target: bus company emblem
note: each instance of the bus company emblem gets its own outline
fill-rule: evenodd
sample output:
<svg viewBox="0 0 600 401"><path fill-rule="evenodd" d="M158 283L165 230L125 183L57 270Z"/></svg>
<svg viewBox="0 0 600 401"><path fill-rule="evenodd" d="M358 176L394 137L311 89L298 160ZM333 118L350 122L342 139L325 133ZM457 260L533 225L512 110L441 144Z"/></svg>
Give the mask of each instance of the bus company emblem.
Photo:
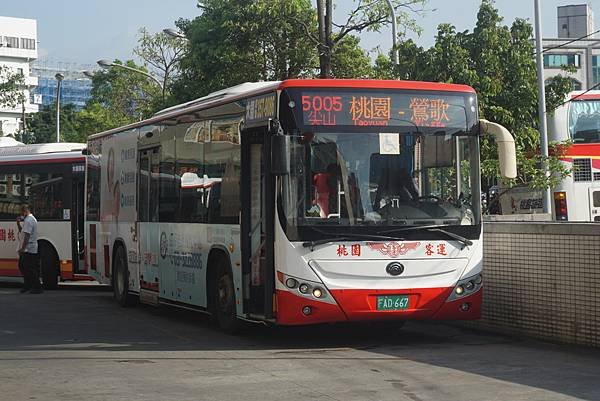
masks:
<svg viewBox="0 0 600 401"><path fill-rule="evenodd" d="M369 242L367 244L370 248L390 257L395 258L400 255L404 255L410 251L416 249L420 244L420 242L413 242L399 243L395 242L385 243L377 243Z"/></svg>
<svg viewBox="0 0 600 401"><path fill-rule="evenodd" d="M161 232L160 241L160 254L162 259L165 259L167 255L168 248L167 237L165 232Z"/></svg>
<svg viewBox="0 0 600 401"><path fill-rule="evenodd" d="M386 266L386 271L389 275L393 276L397 276L403 273L404 271L404 267L401 263L397 262L392 262Z"/></svg>

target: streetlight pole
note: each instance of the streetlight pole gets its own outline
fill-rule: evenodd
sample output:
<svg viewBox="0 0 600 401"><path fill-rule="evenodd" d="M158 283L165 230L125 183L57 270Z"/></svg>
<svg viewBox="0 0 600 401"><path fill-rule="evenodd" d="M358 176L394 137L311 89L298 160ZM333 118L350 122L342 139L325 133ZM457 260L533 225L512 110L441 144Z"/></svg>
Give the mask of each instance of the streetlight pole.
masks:
<svg viewBox="0 0 600 401"><path fill-rule="evenodd" d="M399 59L397 47L397 22L396 13L391 0L386 0L389 7L392 19L392 27L393 51L393 62L396 67L399 63Z"/></svg>
<svg viewBox="0 0 600 401"><path fill-rule="evenodd" d="M537 78L538 86L538 103L539 129L541 137L541 151L544 158L542 165L543 172L546 177L549 175L547 162L548 152L548 142L547 129L544 80L543 73L543 57L542 34L542 30L540 14L540 0L534 0L535 27L536 47ZM551 189L547 187L543 193L543 213L551 213Z"/></svg>
<svg viewBox="0 0 600 401"><path fill-rule="evenodd" d="M61 88L61 84L65 76L60 73L56 73L55 77L57 81L56 104L56 142L59 143L60 141L60 102Z"/></svg>
<svg viewBox="0 0 600 401"><path fill-rule="evenodd" d="M144 71L124 65L115 63L105 59L97 60L97 64L103 68L108 68L115 67L124 69L132 71L144 75L152 80L163 90L163 86L161 82L157 78L150 74Z"/></svg>

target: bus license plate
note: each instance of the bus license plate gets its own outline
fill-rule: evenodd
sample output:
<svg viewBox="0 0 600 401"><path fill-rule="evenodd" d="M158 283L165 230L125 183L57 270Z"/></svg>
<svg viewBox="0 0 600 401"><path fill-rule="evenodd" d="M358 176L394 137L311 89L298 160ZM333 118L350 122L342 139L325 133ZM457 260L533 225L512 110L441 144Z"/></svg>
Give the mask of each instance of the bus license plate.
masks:
<svg viewBox="0 0 600 401"><path fill-rule="evenodd" d="M394 295L390 296L377 296L377 310L401 310L408 309L409 303L409 299L407 295Z"/></svg>

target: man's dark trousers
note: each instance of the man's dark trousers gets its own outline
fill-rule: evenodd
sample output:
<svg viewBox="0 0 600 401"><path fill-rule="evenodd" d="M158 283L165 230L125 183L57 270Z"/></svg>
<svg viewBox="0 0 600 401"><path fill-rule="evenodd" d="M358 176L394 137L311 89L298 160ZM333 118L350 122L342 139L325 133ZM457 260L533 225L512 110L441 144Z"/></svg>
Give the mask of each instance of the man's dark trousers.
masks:
<svg viewBox="0 0 600 401"><path fill-rule="evenodd" d="M19 269L24 279L24 289L33 289L37 290L41 288L39 277L40 263L38 254L28 253L25 252L20 255L19 260Z"/></svg>

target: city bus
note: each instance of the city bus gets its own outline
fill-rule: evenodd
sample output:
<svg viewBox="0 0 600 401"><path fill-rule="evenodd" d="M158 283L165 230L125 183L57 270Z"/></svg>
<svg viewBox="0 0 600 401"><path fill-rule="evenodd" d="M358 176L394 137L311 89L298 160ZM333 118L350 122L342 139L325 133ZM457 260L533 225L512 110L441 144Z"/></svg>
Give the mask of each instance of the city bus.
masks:
<svg viewBox="0 0 600 401"><path fill-rule="evenodd" d="M600 221L600 91L596 90L589 91L575 91L568 94L565 103L559 107L547 117L549 141L563 142L568 140L572 142L561 159L571 170L571 174L563 180L560 185L553 189L553 217L559 221L579 221L596 222Z"/></svg>
<svg viewBox="0 0 600 401"><path fill-rule="evenodd" d="M86 145L75 143L50 143L46 144L23 145L0 147L0 280L22 280L18 267L17 249L19 242L19 234L16 223L22 204L29 204L34 215L38 221L38 240L42 280L45 288L50 289L57 287L59 280L88 279L83 262L84 248L84 209L85 157L82 152Z"/></svg>
<svg viewBox="0 0 600 401"><path fill-rule="evenodd" d="M146 120L91 136L88 141L86 244L86 263L94 279L112 286L116 300L124 306L134 302L171 305L210 313L224 330L231 330L243 319L282 325L304 325L331 322L424 319L478 319L481 313L482 279L482 239L479 138L484 132L494 135L498 144L501 170L505 176L517 176L513 138L504 127L479 119L475 90L463 85L420 82L368 80L287 80L278 82L245 83L160 112Z"/></svg>

